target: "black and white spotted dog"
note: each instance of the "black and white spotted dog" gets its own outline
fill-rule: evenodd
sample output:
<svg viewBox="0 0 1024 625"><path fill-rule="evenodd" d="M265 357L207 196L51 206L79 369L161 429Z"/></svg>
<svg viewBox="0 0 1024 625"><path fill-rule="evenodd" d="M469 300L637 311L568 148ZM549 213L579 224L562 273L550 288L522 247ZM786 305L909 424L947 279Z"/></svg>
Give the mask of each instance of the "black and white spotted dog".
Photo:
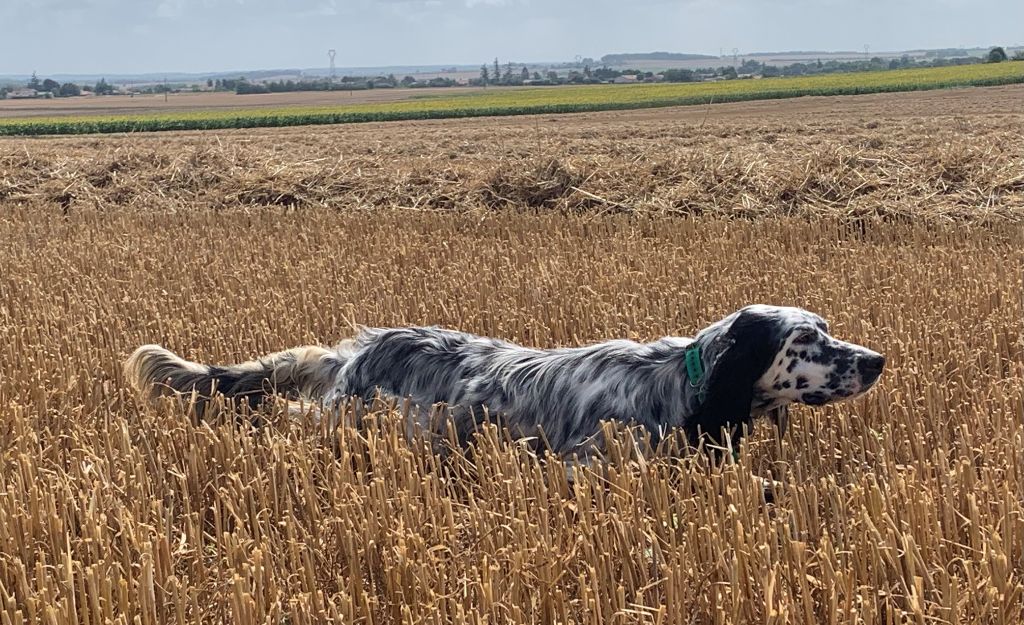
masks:
<svg viewBox="0 0 1024 625"><path fill-rule="evenodd" d="M863 394L878 380L886 359L872 350L832 338L824 319L803 309L757 305L742 309L702 330L695 338L668 337L646 344L621 339L577 348L537 349L451 330L416 327L362 330L358 336L333 348L301 347L234 366L210 366L189 362L156 345L141 346L126 362L126 374L135 386L152 397L166 392L193 393L201 402L215 392L257 406L275 394L330 406L351 396L371 400L378 394L420 407L411 413L421 427L428 427L433 406L444 403L461 435L472 430L486 409L519 437L542 435L555 453L586 458L603 420L615 420L645 427L655 442L671 429L682 428L694 445L702 434L718 446L735 445L756 416L771 415L784 433L787 404L800 403L817 406Z"/></svg>

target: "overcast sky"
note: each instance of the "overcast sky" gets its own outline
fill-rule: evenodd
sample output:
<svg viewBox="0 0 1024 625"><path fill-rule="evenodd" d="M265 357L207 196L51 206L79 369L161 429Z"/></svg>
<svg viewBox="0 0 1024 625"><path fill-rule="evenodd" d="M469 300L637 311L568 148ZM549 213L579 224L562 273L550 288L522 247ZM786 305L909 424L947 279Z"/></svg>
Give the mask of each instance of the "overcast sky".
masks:
<svg viewBox="0 0 1024 625"><path fill-rule="evenodd" d="M0 0L0 74L128 73L322 67L327 65L326 49L336 48L338 67L481 63L495 58L527 62L571 59L577 55L598 58L607 53L663 50L717 54L721 48L743 52L790 50L862 50L866 43L873 50L1024 44L1024 0L345 0Z"/></svg>

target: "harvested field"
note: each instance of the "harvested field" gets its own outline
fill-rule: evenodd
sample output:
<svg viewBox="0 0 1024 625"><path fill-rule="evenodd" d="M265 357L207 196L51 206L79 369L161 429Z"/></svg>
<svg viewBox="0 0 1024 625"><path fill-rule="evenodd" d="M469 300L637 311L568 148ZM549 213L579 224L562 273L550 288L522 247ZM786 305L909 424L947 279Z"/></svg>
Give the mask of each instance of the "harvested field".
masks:
<svg viewBox="0 0 1024 625"><path fill-rule="evenodd" d="M473 120L370 125L355 127L135 136L112 141L92 138L52 140L8 140L0 158L0 200L31 203L71 211L87 209L145 211L279 207L298 210L316 207L362 210L389 208L474 211L504 209L599 213L772 215L944 220L1018 220L1024 212L1024 144L1020 140L1024 86L949 92L945 100L934 93L836 98L811 98L795 103L792 112L776 104L726 105L702 109L674 109L676 116L646 112L606 113L577 117L541 117L528 121ZM952 107L954 114L936 117Z"/></svg>
<svg viewBox="0 0 1024 625"><path fill-rule="evenodd" d="M861 116L841 109L797 118L590 116L529 124L474 121L321 130L0 141L0 622L447 623L1018 623L1024 616L1024 224L1024 114L950 107L949 116ZM585 473L571 486L560 468L489 432L467 456L443 461L401 438L393 414L369 414L361 429L334 429L273 415L260 431L225 418L198 424L174 405L143 406L121 378L120 363L139 343L158 342L202 362L237 361L284 347L343 339L352 324L437 323L542 346L691 333L751 301L807 306L829 319L833 334L886 352L890 363L878 388L862 399L830 408L794 410L790 434L781 442L763 425L734 466L713 468L660 455L638 462L626 446L606 476ZM773 475L784 484L778 503L764 507L751 474Z"/></svg>

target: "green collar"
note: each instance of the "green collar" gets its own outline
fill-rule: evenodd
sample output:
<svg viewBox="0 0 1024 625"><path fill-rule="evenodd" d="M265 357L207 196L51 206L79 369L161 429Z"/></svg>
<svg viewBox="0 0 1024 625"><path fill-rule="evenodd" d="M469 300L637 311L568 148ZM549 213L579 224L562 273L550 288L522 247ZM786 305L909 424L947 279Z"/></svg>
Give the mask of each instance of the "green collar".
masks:
<svg viewBox="0 0 1024 625"><path fill-rule="evenodd" d="M699 345L695 343L686 349L684 359L687 375L690 385L696 387L705 374L701 354L701 349ZM732 455L734 462L739 463L740 454L738 450L733 450ZM700 400L703 401L703 389L699 394Z"/></svg>
<svg viewBox="0 0 1024 625"><path fill-rule="evenodd" d="M701 355L701 350L699 345L695 344L686 349L684 361L689 381L692 386L696 386L704 375L704 370Z"/></svg>

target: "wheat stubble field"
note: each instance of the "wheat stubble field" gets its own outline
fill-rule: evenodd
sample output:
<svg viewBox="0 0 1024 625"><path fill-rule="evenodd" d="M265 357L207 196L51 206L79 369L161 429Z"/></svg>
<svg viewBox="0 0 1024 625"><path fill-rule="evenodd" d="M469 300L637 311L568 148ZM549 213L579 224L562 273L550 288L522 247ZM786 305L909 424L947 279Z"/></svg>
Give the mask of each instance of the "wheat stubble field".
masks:
<svg viewBox="0 0 1024 625"><path fill-rule="evenodd" d="M0 623L953 623L1018 623L1024 615L1024 298L1024 121L1019 88L877 97L801 101L798 114L732 105L711 110L350 127L346 128L0 141ZM331 428L271 413L260 430L237 425L228 415L200 424L175 405L142 406L121 378L120 363L139 343L160 342L195 360L231 362L293 345L339 340L356 324L436 323L543 346L693 332L752 301L805 306L829 318L833 334L885 352L890 364L878 387L862 400L814 411L797 407L785 441L762 424L736 464L709 470L698 460L635 456L625 445L605 475L583 474L570 485L560 467L487 430L467 455L442 460L402 437L393 414L360 414L361 427ZM764 507L751 471L784 483L777 504Z"/></svg>

